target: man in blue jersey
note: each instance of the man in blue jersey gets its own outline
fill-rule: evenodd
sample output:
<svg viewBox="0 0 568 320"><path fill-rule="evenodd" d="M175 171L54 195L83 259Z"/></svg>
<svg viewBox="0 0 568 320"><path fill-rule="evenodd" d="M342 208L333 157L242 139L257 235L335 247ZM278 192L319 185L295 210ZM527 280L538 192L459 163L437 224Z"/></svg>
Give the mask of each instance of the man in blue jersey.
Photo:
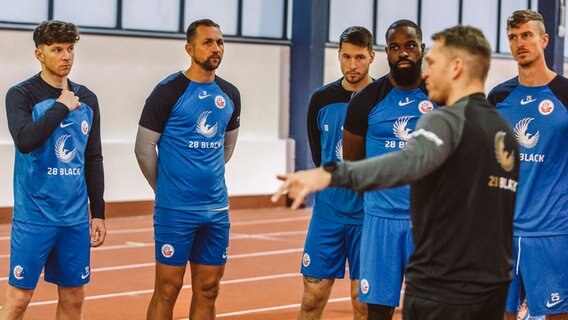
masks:
<svg viewBox="0 0 568 320"><path fill-rule="evenodd" d="M361 233L363 217L363 198L355 192L344 188L331 188L316 193L313 214L306 239L301 271L304 276L304 291L299 319L321 319L324 308L327 303L335 278L344 278L346 259L349 264L349 276L351 280L351 296L354 315L354 319L366 319L366 305L358 300L359 258ZM365 27L352 26L348 28L340 35L338 57L343 77L316 90L310 100L307 122L308 135L313 162L317 166L332 161L340 161L342 157L342 134L347 105L352 96L371 82L372 78L368 75L370 64L374 61L373 36Z"/></svg>
<svg viewBox="0 0 568 320"><path fill-rule="evenodd" d="M421 68L425 46L422 42L422 32L419 26L408 20L399 20L390 25L386 32L386 52L390 70L388 74L376 80L354 97L349 104L345 122L343 155L346 160L358 160L372 157L399 150L405 145L420 116L434 109L434 104L427 100L427 94L421 79ZM365 212L361 244L361 262L359 300L368 304L368 319L392 319L395 307L399 305L401 288L408 261L414 247L410 227L409 200L409 186L401 186L396 188L365 193L364 199Z"/></svg>
<svg viewBox="0 0 568 320"><path fill-rule="evenodd" d="M188 28L185 49L191 60L191 65L187 70L174 73L159 83L147 99L139 123L135 152L142 172L155 192L154 232L156 267L155 290L148 308L147 319L172 319L174 305L182 285L187 263L190 262L192 291L193 291L189 319L215 319L215 303L227 258L229 239L229 204L224 175L226 162L231 158L237 138L240 116L240 94L236 87L216 75L215 71L221 63L224 51L224 41L219 25L207 19L192 22Z"/></svg>
<svg viewBox="0 0 568 320"><path fill-rule="evenodd" d="M14 174L14 208L11 235L10 273L5 305L0 310L0 319L21 319L31 299L43 268L45 280L58 286L58 301L55 319L82 319L82 307L85 296L84 285L90 281L90 247L102 246L106 233L104 218L104 178L100 131L100 117L97 96L87 88L67 79L73 65L75 44L79 39L79 32L73 23L51 20L42 23L34 30L35 56L41 65L41 72L9 89L6 98L6 106L8 126L16 147ZM90 200L91 220L89 216L88 200Z"/></svg>
<svg viewBox="0 0 568 320"><path fill-rule="evenodd" d="M472 27L456 26L434 34L432 38L434 42L426 57L428 66L423 72L430 99L444 106L421 117L403 149L366 160L354 162L327 163L320 168L279 176L284 182L272 199L276 201L284 192L294 199L292 208L299 207L306 195L329 186L346 186L358 191L367 191L398 186L411 183L411 205L412 231L415 247L407 268L403 313L404 320L476 319L502 320L512 265L512 225L519 168L519 151L513 132L507 122L487 101L483 93L491 58L491 47L480 30Z"/></svg>
<svg viewBox="0 0 568 320"><path fill-rule="evenodd" d="M549 39L546 33L543 18L539 13L531 10L514 11L507 21L507 33L511 52L518 65L518 76L495 87L489 95L489 100L514 128L516 138L520 146L521 170L514 222L514 279L510 289L507 307L507 319L515 319L521 304L525 298L531 315L536 316L546 315L546 319L568 319L568 163L566 142L568 138L568 79L555 73L546 66L544 51Z"/></svg>

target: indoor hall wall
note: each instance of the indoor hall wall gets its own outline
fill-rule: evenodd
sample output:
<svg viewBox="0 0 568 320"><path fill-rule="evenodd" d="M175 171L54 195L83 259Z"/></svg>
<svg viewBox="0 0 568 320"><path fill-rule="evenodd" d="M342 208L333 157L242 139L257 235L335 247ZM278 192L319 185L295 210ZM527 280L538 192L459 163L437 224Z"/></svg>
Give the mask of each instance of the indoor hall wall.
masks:
<svg viewBox="0 0 568 320"><path fill-rule="evenodd" d="M491 65L487 81L486 82L486 94L496 85L517 75L517 67L515 62L512 57L502 56L492 58ZM324 81L327 83L336 80L342 76L339 65L337 54L337 48L327 48L325 55L325 64ZM384 49L376 50L375 59L370 70L371 76L376 79L385 75L389 70L387 59ZM564 73L566 76L568 69L568 64L565 64L565 69Z"/></svg>
<svg viewBox="0 0 568 320"><path fill-rule="evenodd" d="M101 110L103 150L106 179L105 199L110 202L153 200L153 193L140 172L133 151L138 122L145 100L156 84L170 74L188 68L189 60L184 49L185 40L179 39L157 39L83 34L76 48L75 63L69 79L87 86L97 94ZM289 68L289 46L232 43L228 42L225 48L225 56L217 74L236 85L240 89L242 102L241 123L239 137L233 157L228 164L226 177L230 196L251 195L268 195L275 191L278 185L275 175L286 171L293 155L292 143L285 138L288 134ZM11 207L13 203L12 183L14 154L13 142L7 128L5 109L5 96L8 88L40 71L40 66L33 54L34 50L31 31L0 30L0 41L3 45L0 51L0 207Z"/></svg>

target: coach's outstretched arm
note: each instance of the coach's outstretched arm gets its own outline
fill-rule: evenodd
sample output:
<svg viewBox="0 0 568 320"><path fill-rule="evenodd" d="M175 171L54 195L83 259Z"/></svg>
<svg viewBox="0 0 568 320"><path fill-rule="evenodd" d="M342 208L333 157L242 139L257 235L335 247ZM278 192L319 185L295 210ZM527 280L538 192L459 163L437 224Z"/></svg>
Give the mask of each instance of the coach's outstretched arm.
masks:
<svg viewBox="0 0 568 320"><path fill-rule="evenodd" d="M156 190L157 169L158 161L158 155L156 147L161 135L161 134L146 128L139 126L135 144L135 154L140 168L144 176L154 191Z"/></svg>

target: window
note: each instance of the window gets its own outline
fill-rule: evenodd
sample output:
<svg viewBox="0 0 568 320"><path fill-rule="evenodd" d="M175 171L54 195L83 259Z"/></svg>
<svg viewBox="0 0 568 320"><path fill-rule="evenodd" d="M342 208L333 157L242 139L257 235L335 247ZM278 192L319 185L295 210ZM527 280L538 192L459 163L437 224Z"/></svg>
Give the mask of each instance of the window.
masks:
<svg viewBox="0 0 568 320"><path fill-rule="evenodd" d="M24 23L39 23L48 19L48 0L39 1L41 0L2 0L0 3L0 21Z"/></svg>
<svg viewBox="0 0 568 320"><path fill-rule="evenodd" d="M243 23L242 36L261 37L282 38L284 35L283 25L284 27L284 18L282 13L284 12L284 0L243 0Z"/></svg>
<svg viewBox="0 0 568 320"><path fill-rule="evenodd" d="M179 30L179 25L180 9L179 0L123 0L122 13L122 26L124 29L147 30L157 31L178 32Z"/></svg>
<svg viewBox="0 0 568 320"><path fill-rule="evenodd" d="M232 35L236 36L238 33L238 0L208 0L206 1L186 0L185 4L184 21L184 32L192 21L203 19L210 19L219 24L224 35Z"/></svg>
<svg viewBox="0 0 568 320"><path fill-rule="evenodd" d="M337 43L341 34L347 27L354 26L361 26L366 28L373 32L373 22L374 0L330 0L329 32L328 41Z"/></svg>
<svg viewBox="0 0 568 320"><path fill-rule="evenodd" d="M81 26L94 27L116 28L117 14L117 0L99 0L95 1L89 0L58 0L54 2L54 18L59 20L68 21Z"/></svg>

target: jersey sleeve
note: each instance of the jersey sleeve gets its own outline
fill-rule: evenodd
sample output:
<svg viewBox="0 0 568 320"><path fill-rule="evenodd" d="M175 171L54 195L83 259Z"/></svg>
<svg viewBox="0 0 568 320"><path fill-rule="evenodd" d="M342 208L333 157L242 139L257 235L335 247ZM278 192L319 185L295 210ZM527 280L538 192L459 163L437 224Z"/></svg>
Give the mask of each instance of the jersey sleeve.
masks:
<svg viewBox="0 0 568 320"><path fill-rule="evenodd" d="M85 152L85 176L87 187L87 191L90 202L90 211L93 218L105 219L104 184L104 173L100 124L100 111L96 95L86 89L82 89L88 91L87 95L84 99L93 111L93 121Z"/></svg>
<svg viewBox="0 0 568 320"><path fill-rule="evenodd" d="M63 104L56 101L54 105L45 112L43 116L35 121L32 120L32 114L33 102L30 96L23 87L11 87L7 93L6 98L6 108L8 125L10 133L18 150L22 153L29 153L42 146L48 140L59 124L69 113L69 109Z"/></svg>
<svg viewBox="0 0 568 320"><path fill-rule="evenodd" d="M562 76L558 75L550 82L549 86L551 90L555 95L562 103L567 110L568 108L568 90L565 89L568 88L568 79Z"/></svg>
<svg viewBox="0 0 568 320"><path fill-rule="evenodd" d="M320 108L319 104L316 102L318 93L316 92L311 96L308 109L307 120L307 128L308 140L311 152L312 159L316 167L319 167L321 164L321 135L319 130L318 121L318 115Z"/></svg>
<svg viewBox="0 0 568 320"><path fill-rule="evenodd" d="M171 112L171 111L177 100L174 100L173 95L167 91L165 86L160 84L152 92L146 100L139 123L139 125L158 133L162 133Z"/></svg>
<svg viewBox="0 0 568 320"><path fill-rule="evenodd" d="M240 93L238 89L233 85L227 81L217 76L215 80L219 86L229 97L232 100L234 108L232 115L228 122L226 131L231 131L236 129L240 127L241 100Z"/></svg>
<svg viewBox="0 0 568 320"><path fill-rule="evenodd" d="M353 134L364 137L366 136L368 128L368 118L370 113L375 107L388 93L393 88L388 79L388 75L374 81L352 97L348 105L344 127L344 129Z"/></svg>
<svg viewBox="0 0 568 320"><path fill-rule="evenodd" d="M519 85L518 76L514 78L509 80L505 82L498 85L491 90L487 97L487 99L492 106L496 107L500 103L506 99L509 94Z"/></svg>

